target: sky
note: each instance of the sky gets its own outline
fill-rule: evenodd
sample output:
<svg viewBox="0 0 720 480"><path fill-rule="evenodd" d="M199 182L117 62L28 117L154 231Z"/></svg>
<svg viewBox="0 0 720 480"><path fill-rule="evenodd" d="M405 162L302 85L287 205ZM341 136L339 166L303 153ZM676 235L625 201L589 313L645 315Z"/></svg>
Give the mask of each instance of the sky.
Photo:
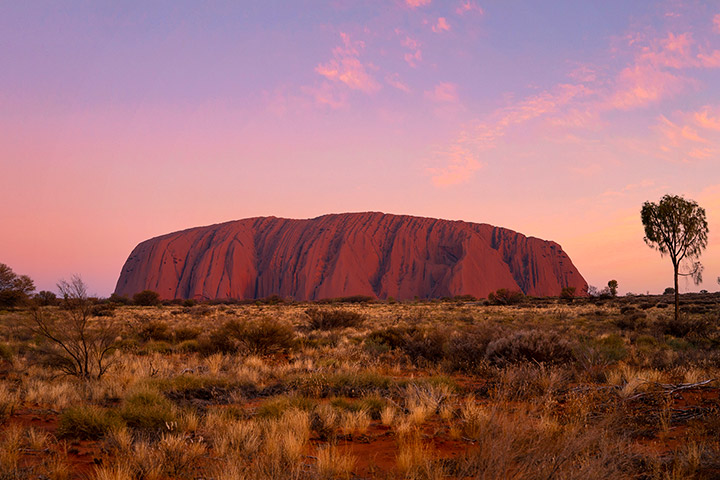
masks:
<svg viewBox="0 0 720 480"><path fill-rule="evenodd" d="M0 262L34 279L38 290L55 290L57 281L79 273L92 293L108 297L130 252L141 241L176 230L256 216L311 218L330 213L372 211L488 223L560 243L588 282L600 289L616 278L621 293L660 293L673 282L671 262L644 244L640 210L644 201L656 202L665 194L684 195L706 209L710 232L704 256L704 284L680 283L681 291L719 290L720 262L720 3L715 1L537 0L458 0L128 1L0 0Z"/></svg>

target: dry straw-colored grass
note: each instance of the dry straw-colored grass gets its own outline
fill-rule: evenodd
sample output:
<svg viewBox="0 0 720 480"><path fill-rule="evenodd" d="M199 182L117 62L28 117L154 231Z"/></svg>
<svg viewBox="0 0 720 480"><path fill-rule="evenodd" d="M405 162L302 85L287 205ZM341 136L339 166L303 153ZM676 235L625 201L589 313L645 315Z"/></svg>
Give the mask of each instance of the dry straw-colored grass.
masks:
<svg viewBox="0 0 720 480"><path fill-rule="evenodd" d="M165 478L268 479L354 478L376 475L385 478L557 478L589 480L603 478L714 478L720 451L715 435L720 417L702 401L716 394L717 382L696 389L682 401L695 403L688 408L665 388L671 384L693 384L720 376L720 332L716 324L678 338L670 332L683 329L668 320L666 309L646 306L656 299L614 299L600 304L578 301L571 305L545 300L521 306L488 306L458 302L317 306L322 310L355 312L337 315L337 326L324 315L316 329L308 328L308 305L212 305L118 308L114 312L116 323L127 325L109 371L99 380L80 380L62 375L33 352L31 338L21 333L24 312L0 313L0 338L13 355L7 378L0 382L0 418L7 420L0 430L0 478L27 478L23 462L34 461L33 472L58 480L70 477L67 444L77 440L70 435L59 443L48 430L38 427L23 432L13 418L33 409L60 416L86 412L86 421L104 421L97 440L90 440L102 461L91 478L160 480ZM371 470L345 444L367 447L389 437L396 464L385 470ZM262 332L278 330L290 341L277 348ZM234 340L229 345L214 333L232 330ZM633 301L635 306L631 317L620 309ZM48 452L41 461L28 452ZM698 326L704 316L688 314ZM558 352L558 358L546 358L548 352Z"/></svg>

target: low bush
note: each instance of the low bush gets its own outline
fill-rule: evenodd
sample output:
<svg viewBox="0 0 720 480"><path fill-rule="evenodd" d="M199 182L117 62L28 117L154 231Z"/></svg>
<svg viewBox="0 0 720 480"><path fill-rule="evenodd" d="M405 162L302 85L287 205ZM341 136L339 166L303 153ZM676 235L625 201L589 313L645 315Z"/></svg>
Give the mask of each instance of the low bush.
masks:
<svg viewBox="0 0 720 480"><path fill-rule="evenodd" d="M494 292L491 292L488 296L488 300L491 304L498 305L512 305L521 303L525 299L525 295L519 291L511 291L505 288L501 288Z"/></svg>
<svg viewBox="0 0 720 480"><path fill-rule="evenodd" d="M57 433L59 437L81 439L90 439L95 440L101 438L113 428L121 427L123 422L115 413L103 408L89 405L69 408L60 415Z"/></svg>
<svg viewBox="0 0 720 480"><path fill-rule="evenodd" d="M483 326L476 326L478 327L469 328L457 333L450 338L446 348L446 365L450 370L468 372L474 372L486 364L485 357L488 345L498 336L503 334L497 328L493 329Z"/></svg>
<svg viewBox="0 0 720 480"><path fill-rule="evenodd" d="M150 290L144 290L133 295L133 304L140 306L153 306L161 304L159 295L157 292Z"/></svg>
<svg viewBox="0 0 720 480"><path fill-rule="evenodd" d="M249 354L266 355L289 352L295 345L295 331L289 323L267 317L262 319L243 322L233 319L226 322L223 326L198 340L200 352L206 355L217 353L230 353L242 350Z"/></svg>
<svg viewBox="0 0 720 480"><path fill-rule="evenodd" d="M542 363L566 363L574 360L573 349L571 343L554 332L549 332L537 330L529 330L514 333L508 336L499 338L492 341L487 345L486 357L490 363L500 365L530 361Z"/></svg>
<svg viewBox="0 0 720 480"><path fill-rule="evenodd" d="M399 349L407 355L414 364L437 363L444 358L446 344L449 338L448 332L440 327L416 327L390 327L373 331L367 337L366 344L376 349L378 345L383 345L393 349Z"/></svg>
<svg viewBox="0 0 720 480"><path fill-rule="evenodd" d="M308 325L310 329L317 330L326 330L357 327L361 325L365 320L365 316L355 311L344 309L327 309L309 308L304 312L309 318Z"/></svg>
<svg viewBox="0 0 720 480"><path fill-rule="evenodd" d="M295 343L295 332L292 326L288 323L278 320L270 318L262 319L246 323L238 339L243 347L251 354L262 355L281 353L287 352L293 348Z"/></svg>
<svg viewBox="0 0 720 480"><path fill-rule="evenodd" d="M661 318L657 321L656 325L663 334L671 335L677 337L685 337L692 334L701 337L705 337L710 333L712 325L708 318L704 316L682 316L677 319L673 317L667 317Z"/></svg>
<svg viewBox="0 0 720 480"><path fill-rule="evenodd" d="M154 340L155 341L169 341L172 337L172 333L167 323L159 320L156 320L143 324L137 332L139 338L144 341Z"/></svg>
<svg viewBox="0 0 720 480"><path fill-rule="evenodd" d="M190 340L194 340L198 338L202 332L200 328L192 327L181 327L174 330L172 334L173 337L176 342L182 342Z"/></svg>

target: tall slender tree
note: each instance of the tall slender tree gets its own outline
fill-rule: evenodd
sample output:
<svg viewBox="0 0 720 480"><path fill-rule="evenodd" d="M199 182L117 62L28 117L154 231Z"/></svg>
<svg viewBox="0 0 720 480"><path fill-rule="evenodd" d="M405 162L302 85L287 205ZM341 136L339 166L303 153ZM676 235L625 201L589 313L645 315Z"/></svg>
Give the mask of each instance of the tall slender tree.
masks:
<svg viewBox="0 0 720 480"><path fill-rule="evenodd" d="M670 257L673 266L675 294L675 321L679 315L679 299L678 276L690 276L697 285L702 281L703 265L698 261L702 251L707 247L708 231L705 210L692 200L687 200L681 196L665 195L658 203L644 202L641 212L641 217L645 232L644 240L649 246L658 250L662 256L666 255ZM688 272L680 273L680 267L689 265Z"/></svg>

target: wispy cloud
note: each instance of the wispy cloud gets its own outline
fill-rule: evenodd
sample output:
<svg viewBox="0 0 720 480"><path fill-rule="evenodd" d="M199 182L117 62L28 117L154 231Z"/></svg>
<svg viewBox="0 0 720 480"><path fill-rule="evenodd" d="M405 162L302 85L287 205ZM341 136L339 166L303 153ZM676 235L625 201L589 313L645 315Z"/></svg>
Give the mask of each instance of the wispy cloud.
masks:
<svg viewBox="0 0 720 480"><path fill-rule="evenodd" d="M459 6L456 9L456 13L459 15L463 15L469 12L476 12L480 14L484 13L483 9L477 5L474 1L470 0L466 0L461 2Z"/></svg>
<svg viewBox="0 0 720 480"><path fill-rule="evenodd" d="M676 120L672 121L663 115L659 117L656 129L659 134L658 144L662 156L671 161L687 163L697 161L702 161L720 156L720 120L714 114L711 107L707 106L695 112L683 113L675 113Z"/></svg>
<svg viewBox="0 0 720 480"><path fill-rule="evenodd" d="M445 151L435 151L435 158L444 165L438 168L430 168L428 171L432 177L432 181L436 186L445 187L466 182L473 176L475 172L481 169L485 165L477 158L478 154L472 151L460 142L449 146Z"/></svg>
<svg viewBox="0 0 720 480"><path fill-rule="evenodd" d="M423 6L428 5L430 4L432 0L405 0L407 5L412 8L415 8Z"/></svg>
<svg viewBox="0 0 720 480"><path fill-rule="evenodd" d="M368 71L369 65L362 62L359 57L361 52L364 48L364 42L353 42L346 33L341 33L343 44L333 49L333 58L326 63L317 65L315 69L316 72L329 80L342 83L351 89L362 91L366 93L372 93L380 89L380 85Z"/></svg>
<svg viewBox="0 0 720 480"><path fill-rule="evenodd" d="M403 82L400 79L398 73L394 73L385 77L385 82L393 87L406 93L410 93L411 89Z"/></svg>
<svg viewBox="0 0 720 480"><path fill-rule="evenodd" d="M433 161L440 166L427 169L434 184L440 186L446 186L467 181L485 164L480 160L481 155L495 148L499 139L505 136L509 130L528 121L555 113L572 102L574 99L591 94L591 90L583 85L563 84L550 91L546 91L525 98L495 111L485 119L461 130L456 139L445 148L434 152ZM428 97L452 97L450 92L455 91L446 87L447 84L440 84L431 92L425 92Z"/></svg>
<svg viewBox="0 0 720 480"><path fill-rule="evenodd" d="M449 82L441 82L435 86L432 90L425 91L425 98L426 98L434 102L443 103L458 103L459 99L456 84Z"/></svg>
<svg viewBox="0 0 720 480"><path fill-rule="evenodd" d="M615 90L609 98L608 106L615 109L626 110L645 106L675 95L683 91L688 83L687 79L681 76L646 65L636 65L623 69L618 75Z"/></svg>
<svg viewBox="0 0 720 480"><path fill-rule="evenodd" d="M720 131L720 109L713 109L709 106L705 106L693 114L693 118L695 122L699 127L710 130Z"/></svg>
<svg viewBox="0 0 720 480"><path fill-rule="evenodd" d="M602 193L601 196L606 197L620 197L638 191L643 191L653 187L657 184L653 179L644 179L639 182L628 184L622 188L618 190L608 190Z"/></svg>
<svg viewBox="0 0 720 480"><path fill-rule="evenodd" d="M625 110L646 106L677 95L696 83L685 73L687 69L710 68L720 68L720 50L714 50L698 44L690 33L681 33L677 34L670 32L664 37L655 37L645 38L629 37L627 43L629 48L634 48L636 52L631 64L620 71L616 78L613 90L608 100L608 107Z"/></svg>
<svg viewBox="0 0 720 480"><path fill-rule="evenodd" d="M715 32L720 33L720 14L716 14L713 18L713 20L714 28Z"/></svg>
<svg viewBox="0 0 720 480"><path fill-rule="evenodd" d="M449 31L452 29L451 28L447 21L445 17L439 17L437 20L436 24L432 26L432 31L436 33L440 33L445 31Z"/></svg>
<svg viewBox="0 0 720 480"><path fill-rule="evenodd" d="M310 96L317 104L335 109L344 108L347 104L347 95L343 92L340 91L328 82L323 82L319 85L315 86L307 86L300 88L305 94Z"/></svg>

